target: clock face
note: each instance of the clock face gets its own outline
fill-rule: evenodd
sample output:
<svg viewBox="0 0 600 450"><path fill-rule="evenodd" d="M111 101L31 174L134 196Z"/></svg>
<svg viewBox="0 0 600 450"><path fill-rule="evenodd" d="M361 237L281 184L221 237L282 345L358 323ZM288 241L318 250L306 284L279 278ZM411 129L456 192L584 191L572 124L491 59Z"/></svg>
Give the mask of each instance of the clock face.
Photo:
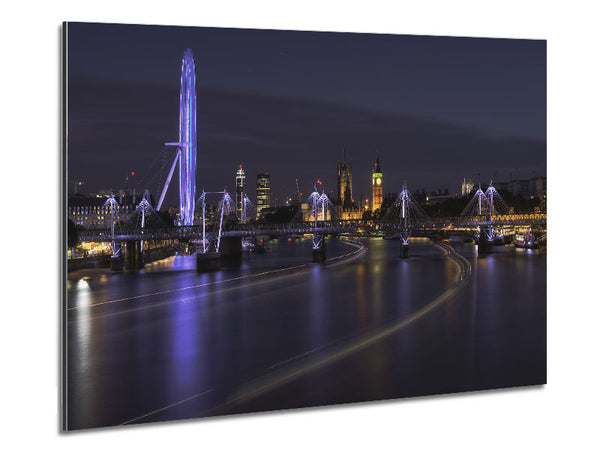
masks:
<svg viewBox="0 0 600 450"><path fill-rule="evenodd" d="M377 178L376 180L376 184L379 185L381 184L381 178Z"/></svg>

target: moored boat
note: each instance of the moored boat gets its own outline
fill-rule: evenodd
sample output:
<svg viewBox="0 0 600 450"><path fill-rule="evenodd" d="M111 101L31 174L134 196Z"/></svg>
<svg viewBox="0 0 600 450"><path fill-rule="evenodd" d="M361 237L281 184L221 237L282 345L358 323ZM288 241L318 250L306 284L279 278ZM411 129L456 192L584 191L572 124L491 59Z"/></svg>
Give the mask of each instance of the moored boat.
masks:
<svg viewBox="0 0 600 450"><path fill-rule="evenodd" d="M530 228L526 234L516 233L514 237L514 245L519 248L534 249L540 247L532 232Z"/></svg>

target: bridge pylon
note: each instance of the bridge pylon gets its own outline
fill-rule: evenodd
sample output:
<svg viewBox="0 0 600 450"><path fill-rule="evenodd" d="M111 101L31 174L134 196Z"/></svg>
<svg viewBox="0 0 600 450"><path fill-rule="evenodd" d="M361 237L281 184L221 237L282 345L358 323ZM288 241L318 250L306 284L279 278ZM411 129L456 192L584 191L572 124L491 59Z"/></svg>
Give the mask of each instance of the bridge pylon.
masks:
<svg viewBox="0 0 600 450"><path fill-rule="evenodd" d="M313 247L312 252L313 262L324 262L326 259L326 237L324 231L325 226L328 219L328 213L330 217L334 208L335 207L323 190L321 194L319 194L315 185L314 190L308 198L308 202L312 205L313 225L313 232L312 239ZM321 223L321 227L319 227L319 220Z"/></svg>
<svg viewBox="0 0 600 450"><path fill-rule="evenodd" d="M401 240L400 258L408 258L409 254L409 240L417 223L423 225L431 221L426 213L413 198L404 182L402 191L388 210L382 220L382 226L387 229L392 231L392 234Z"/></svg>
<svg viewBox="0 0 600 450"><path fill-rule="evenodd" d="M117 244L115 237L115 217L118 224L119 220L118 211L120 207L113 194L111 197L107 199L103 206L103 209L109 208L111 216L110 221L110 230L112 254L111 255L111 261L110 265L111 269L116 271L123 270L123 260L121 252L121 243Z"/></svg>
<svg viewBox="0 0 600 450"><path fill-rule="evenodd" d="M196 267L198 272L204 272L218 269L225 264L236 264L241 261L242 240L242 236L224 236L224 223L227 216L232 212L233 202L226 189L222 191L218 192L203 192L196 202L200 202L202 210L202 221L201 234L202 248L197 250L196 255ZM213 231L213 237L209 240L206 228L206 198L207 194L217 194L221 196L219 203L219 215L218 230Z"/></svg>
<svg viewBox="0 0 600 450"><path fill-rule="evenodd" d="M493 185L491 180L489 185L485 192L482 189L480 184L474 195L461 214L461 217L479 219L481 223L476 234L475 239L477 243L479 253L492 253L496 237L501 237L494 224L494 217L498 214L504 214L508 213L509 208Z"/></svg>

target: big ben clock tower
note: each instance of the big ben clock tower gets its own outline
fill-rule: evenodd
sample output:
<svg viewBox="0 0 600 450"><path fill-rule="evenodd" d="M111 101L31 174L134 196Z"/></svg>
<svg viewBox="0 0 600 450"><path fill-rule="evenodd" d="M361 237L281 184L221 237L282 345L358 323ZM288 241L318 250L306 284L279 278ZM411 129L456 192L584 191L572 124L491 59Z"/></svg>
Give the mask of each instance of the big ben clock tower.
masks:
<svg viewBox="0 0 600 450"><path fill-rule="evenodd" d="M374 211L381 208L382 203L383 199L383 185L381 168L380 167L379 156L377 153L375 164L372 175L372 210Z"/></svg>

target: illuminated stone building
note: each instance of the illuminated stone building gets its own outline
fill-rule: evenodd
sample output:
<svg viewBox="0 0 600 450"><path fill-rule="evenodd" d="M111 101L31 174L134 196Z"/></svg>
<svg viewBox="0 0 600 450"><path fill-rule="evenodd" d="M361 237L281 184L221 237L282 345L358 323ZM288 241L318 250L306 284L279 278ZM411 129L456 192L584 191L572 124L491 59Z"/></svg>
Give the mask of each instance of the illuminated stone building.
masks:
<svg viewBox="0 0 600 450"><path fill-rule="evenodd" d="M509 192L515 196L520 196L524 198L529 197L529 180L515 180L510 180L508 187Z"/></svg>
<svg viewBox="0 0 600 450"><path fill-rule="evenodd" d="M338 202L338 207L343 210L346 209L348 210L352 208L353 204L352 195L352 163L346 161L345 152L344 153L344 160L337 164Z"/></svg>
<svg viewBox="0 0 600 450"><path fill-rule="evenodd" d="M343 220L353 220L362 218L362 211L354 203L352 195L352 164L350 161L346 161L345 152L344 153L344 160L337 164L338 199L336 205L339 218Z"/></svg>
<svg viewBox="0 0 600 450"><path fill-rule="evenodd" d="M300 206L301 208L302 221L307 222L314 222L314 212L312 207L313 206L306 202L302 202ZM325 220L328 221L332 220L331 213L331 208L327 208L325 212ZM320 221L322 220L321 210L319 209L318 217L317 220Z"/></svg>
<svg viewBox="0 0 600 450"><path fill-rule="evenodd" d="M68 199L68 218L76 225L86 228L106 228L110 227L111 216L110 209L104 205L109 196L99 195L93 197L89 197L80 195L70 196ZM123 193L116 197L119 204L115 212L116 214L113 219L115 223L128 221L135 210L136 206L135 201L135 197Z"/></svg>
<svg viewBox="0 0 600 450"><path fill-rule="evenodd" d="M374 211L381 208L383 200L383 183L382 174L380 166L379 156L377 153L375 164L372 175L372 210Z"/></svg>
<svg viewBox="0 0 600 450"><path fill-rule="evenodd" d="M531 196L539 198L541 200L545 200L546 196L546 177L536 177L529 180L529 185L528 190Z"/></svg>
<svg viewBox="0 0 600 450"><path fill-rule="evenodd" d="M463 178L461 185L461 195L463 196L467 196L471 194L473 192L474 188L474 182L470 179Z"/></svg>

